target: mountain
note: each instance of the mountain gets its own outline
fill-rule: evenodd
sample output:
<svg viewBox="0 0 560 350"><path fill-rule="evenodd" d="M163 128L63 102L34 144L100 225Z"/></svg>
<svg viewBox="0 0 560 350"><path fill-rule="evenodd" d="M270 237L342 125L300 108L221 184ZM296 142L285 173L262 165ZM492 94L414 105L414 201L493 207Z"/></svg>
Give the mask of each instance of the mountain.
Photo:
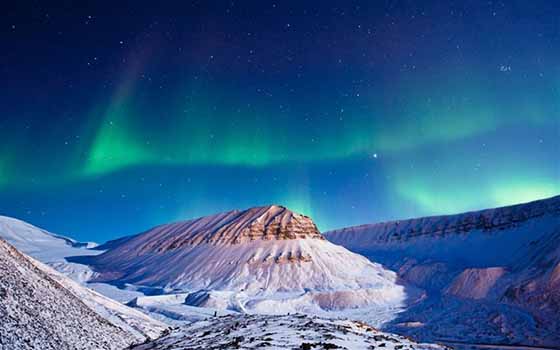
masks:
<svg viewBox="0 0 560 350"><path fill-rule="evenodd" d="M55 282L77 298L88 307L102 317L118 327L127 331L127 337L139 342L149 338L154 338L160 335L168 326L151 318L140 312L104 296L84 286L83 283L93 275L93 271L84 265L67 262L64 256L77 255L99 254L100 252L88 250L86 246L68 238L51 233L19 220L7 217L0 217L0 239L5 239L22 253L30 255L34 258L25 257L30 261L45 275L51 280Z"/></svg>
<svg viewBox="0 0 560 350"><path fill-rule="evenodd" d="M407 338L381 332L363 323L344 320L331 320L299 315L268 316L258 315L237 315L213 318L176 329L169 334L156 340L131 348L135 350L141 350L220 349L351 349L358 350L362 349L443 350L447 347L431 344L418 344Z"/></svg>
<svg viewBox="0 0 560 350"><path fill-rule="evenodd" d="M392 319L407 297L404 286L399 285L395 274L342 247L333 244L324 239L311 219L280 206L266 206L239 211L232 211L187 221L158 226L145 232L121 241L103 254L78 259L91 265L97 274L95 281L162 288L165 293L189 292L185 303L192 306L200 306L245 312L278 313L305 311L319 314L349 310L369 315L368 320L374 323Z"/></svg>
<svg viewBox="0 0 560 350"><path fill-rule="evenodd" d="M329 240L380 263L397 272L404 281L424 290L427 296L423 302L412 306L395 320L391 329L410 334L424 340L429 340L446 338L459 340L548 345L560 345L560 208L560 196L523 204L454 215L438 216L357 226L324 233Z"/></svg>
<svg viewBox="0 0 560 350"><path fill-rule="evenodd" d="M71 292L44 272L44 265L33 260L22 254L3 240L0 240L0 320L0 349L121 349L135 341L128 332L112 324L89 308Z"/></svg>

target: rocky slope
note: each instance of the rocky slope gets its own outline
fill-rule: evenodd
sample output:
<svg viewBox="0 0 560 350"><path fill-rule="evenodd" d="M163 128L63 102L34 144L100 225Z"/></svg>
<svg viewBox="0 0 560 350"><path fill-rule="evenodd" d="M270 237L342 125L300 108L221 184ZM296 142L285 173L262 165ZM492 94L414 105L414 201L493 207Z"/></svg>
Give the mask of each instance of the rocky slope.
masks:
<svg viewBox="0 0 560 350"><path fill-rule="evenodd" d="M268 206L239 211L234 211L183 222L159 226L114 245L112 249L100 255L88 258L87 262L99 273L97 281L123 283L161 288L167 293L180 291L194 293L187 301L190 305L211 307L247 312L265 312L280 313L302 311L319 313L339 311L361 307L375 307L379 312L371 312L372 317L383 319L391 318L407 296L403 286L397 285L396 274L358 255L325 240L311 219L278 206Z"/></svg>
<svg viewBox="0 0 560 350"><path fill-rule="evenodd" d="M530 344L560 344L560 322L557 316L560 312L560 301L558 283L560 268L560 196L529 203L462 214L414 219L359 226L332 231L325 234L329 240L384 264L397 272L402 279L426 291L427 297L423 303L415 305L395 321L403 324L420 319L423 326L403 330L411 334L429 339L451 337L468 338L465 331L474 318L481 332L472 331L473 336L490 341L499 341L507 343L518 342ZM442 319L446 314L451 315L449 325Z"/></svg>
<svg viewBox="0 0 560 350"><path fill-rule="evenodd" d="M431 344L418 344L404 337L381 332L363 323L340 320L334 320L315 318L299 315L272 316L243 315L239 316L227 316L200 321L175 330L168 335L154 341L132 348L136 350L162 349L171 350L202 349L348 349L356 350L365 349L391 349L412 350L445 349L445 347Z"/></svg>
<svg viewBox="0 0 560 350"><path fill-rule="evenodd" d="M102 295L86 287L86 282L93 275L93 271L84 265L67 262L64 256L98 254L100 251L93 251L85 248L96 245L91 244L87 245L59 235L54 234L19 220L12 218L0 216L0 238L5 239L22 253L27 254L43 263L40 263L29 257L48 277L55 281L105 319L128 332L128 337L140 342L148 338L158 337L168 326L151 318L140 312Z"/></svg>
<svg viewBox="0 0 560 350"><path fill-rule="evenodd" d="M128 332L114 325L89 308L71 292L43 271L41 264L28 258L4 241L0 239L0 321L0 349L122 349L136 340Z"/></svg>

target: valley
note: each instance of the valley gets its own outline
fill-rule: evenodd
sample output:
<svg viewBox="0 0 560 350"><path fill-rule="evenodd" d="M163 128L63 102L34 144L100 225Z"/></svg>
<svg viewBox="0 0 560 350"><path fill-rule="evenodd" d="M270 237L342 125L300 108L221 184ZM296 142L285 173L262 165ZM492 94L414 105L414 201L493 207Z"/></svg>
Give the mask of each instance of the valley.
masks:
<svg viewBox="0 0 560 350"><path fill-rule="evenodd" d="M160 340L139 345L138 349L157 349L180 343L176 349L193 347L224 348L234 343L249 349L268 342L278 348L300 346L295 333L318 344L331 343L351 349L376 343L370 332L387 332L411 337L424 345L395 341L395 349L436 349L439 342L460 349L557 349L560 343L558 315L558 272L560 268L560 196L520 205L449 216L424 218L346 228L321 234L311 219L281 206L269 206L229 212L187 221L161 225L147 231L100 245L82 243L48 232L16 219L0 217L0 237L22 252L44 263L42 271L101 318L134 335L130 341L155 339L164 334ZM261 339L251 330L259 324L274 325L272 334ZM197 326L210 330L204 337L186 338L187 333L196 332ZM224 326L232 327L231 336L223 337ZM317 324L317 329L302 327ZM224 340L218 346L213 339Z"/></svg>

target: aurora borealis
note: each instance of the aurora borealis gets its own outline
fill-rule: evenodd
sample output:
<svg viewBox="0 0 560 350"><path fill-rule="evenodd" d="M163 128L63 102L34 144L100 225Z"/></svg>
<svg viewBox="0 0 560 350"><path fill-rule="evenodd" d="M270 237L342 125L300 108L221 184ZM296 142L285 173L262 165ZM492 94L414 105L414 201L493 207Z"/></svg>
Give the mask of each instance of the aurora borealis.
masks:
<svg viewBox="0 0 560 350"><path fill-rule="evenodd" d="M70 2L51 5L46 2L13 4L6 8L1 35L3 46L0 139L0 214L17 217L50 230L84 240L102 241L146 229L153 225L238 208L277 203L312 216L321 230L391 219L459 212L539 199L560 193L560 5L552 1L470 2L357 1L347 2L186 1L155 6L145 2L93 3L77 7Z"/></svg>

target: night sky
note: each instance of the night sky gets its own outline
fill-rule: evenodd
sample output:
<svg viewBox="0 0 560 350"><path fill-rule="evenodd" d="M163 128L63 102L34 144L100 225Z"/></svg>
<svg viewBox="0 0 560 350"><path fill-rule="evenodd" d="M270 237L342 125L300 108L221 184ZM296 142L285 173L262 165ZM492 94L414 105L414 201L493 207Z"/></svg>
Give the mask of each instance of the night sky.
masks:
<svg viewBox="0 0 560 350"><path fill-rule="evenodd" d="M146 229L154 225L233 209L275 203L312 216L321 230L391 219L451 213L528 201L560 194L560 1L329 1L268 1L88 2L15 2L2 8L0 71L0 214L17 217L50 230L82 240L102 241Z"/></svg>

